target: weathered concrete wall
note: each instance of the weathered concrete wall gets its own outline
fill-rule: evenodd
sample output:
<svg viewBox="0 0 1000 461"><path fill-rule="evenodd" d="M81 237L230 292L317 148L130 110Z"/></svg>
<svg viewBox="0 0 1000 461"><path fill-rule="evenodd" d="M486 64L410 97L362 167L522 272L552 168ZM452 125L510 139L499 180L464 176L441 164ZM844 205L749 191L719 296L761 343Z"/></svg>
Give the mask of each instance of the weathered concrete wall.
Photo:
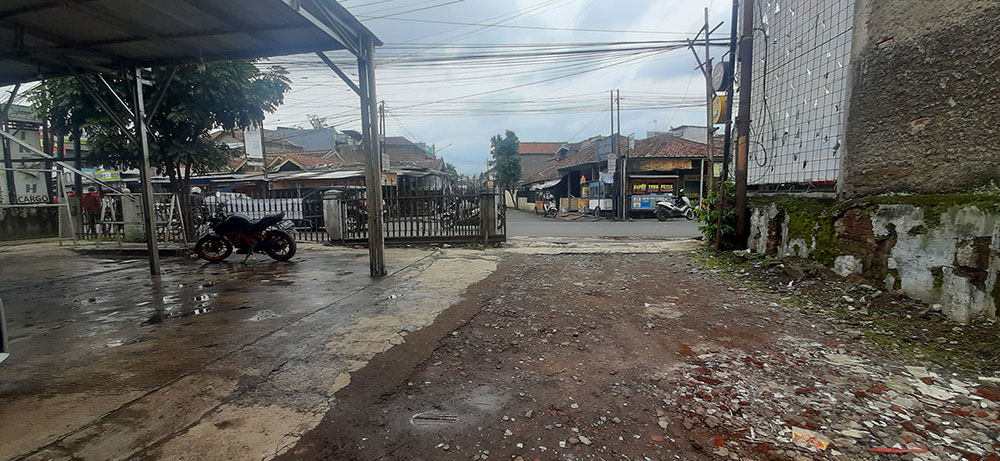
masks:
<svg viewBox="0 0 1000 461"><path fill-rule="evenodd" d="M54 207L44 208L6 208L0 209L0 241L5 241L57 237L59 230L58 208Z"/></svg>
<svg viewBox="0 0 1000 461"><path fill-rule="evenodd" d="M856 274L869 278L890 291L898 290L911 297L942 306L942 312L952 320L966 322L979 318L996 318L1000 302L1000 200L966 195L937 197L882 197L868 202L838 203L798 199L758 200L753 203L749 248L755 252L814 258L829 266L842 276Z"/></svg>
<svg viewBox="0 0 1000 461"><path fill-rule="evenodd" d="M892 192L939 193L964 191L993 181L1000 182L1000 113L996 109L1000 102L1000 28L1000 0L857 0L856 6L852 84L841 192L844 198Z"/></svg>

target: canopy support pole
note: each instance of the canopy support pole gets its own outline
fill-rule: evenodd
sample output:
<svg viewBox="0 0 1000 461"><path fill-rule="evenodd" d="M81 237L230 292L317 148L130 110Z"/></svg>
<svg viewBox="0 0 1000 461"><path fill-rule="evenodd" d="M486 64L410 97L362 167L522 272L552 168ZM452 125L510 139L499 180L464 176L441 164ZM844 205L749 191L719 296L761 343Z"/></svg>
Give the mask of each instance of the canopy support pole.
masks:
<svg viewBox="0 0 1000 461"><path fill-rule="evenodd" d="M158 276L161 271L158 250L158 244L156 232L156 218L154 196L154 192L152 188L150 160L145 109L144 105L143 88L144 81L139 67L135 67L133 73L135 82L134 97L135 110L134 114L135 124L141 150L140 175L142 186L141 190L145 225L145 232L150 272L151 276Z"/></svg>
<svg viewBox="0 0 1000 461"><path fill-rule="evenodd" d="M375 83L374 67L374 43L370 37L362 37L358 60L363 143L365 152L365 178L370 262L370 272L372 277L380 277L386 274L384 255L383 217L382 210L382 170L378 131Z"/></svg>

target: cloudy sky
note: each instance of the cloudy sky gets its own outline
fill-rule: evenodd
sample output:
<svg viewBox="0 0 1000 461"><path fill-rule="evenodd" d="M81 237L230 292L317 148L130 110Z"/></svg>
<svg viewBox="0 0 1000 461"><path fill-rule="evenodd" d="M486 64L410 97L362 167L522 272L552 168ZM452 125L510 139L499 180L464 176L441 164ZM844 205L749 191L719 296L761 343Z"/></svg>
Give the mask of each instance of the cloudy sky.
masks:
<svg viewBox="0 0 1000 461"><path fill-rule="evenodd" d="M386 130L389 136L403 136L442 148L440 155L465 174L486 170L490 137L507 129L514 130L522 141L573 141L610 133L609 89L619 88L622 96L622 134L635 133L641 140L649 130L684 124L704 125L704 81L695 69L696 62L689 49L565 58L505 59L497 61L465 61L444 65L440 62L420 63L421 59L492 52L535 51L534 47L515 48L509 45L565 44L675 40L694 36L704 21L704 8L709 6L712 25L727 22L715 34L728 37L730 2L706 0L347 0L340 2L363 21L387 46L377 51L377 93L387 106ZM266 120L265 126L308 126L308 114L324 117L338 129L359 129L357 97L330 71L317 67L315 57L276 60L290 68L293 86L284 106ZM495 24L491 27L430 23L420 21ZM349 54L330 53L337 62L348 62ZM578 29L644 31L640 33L582 31ZM716 58L726 50L714 48ZM481 45L504 45L500 49Z"/></svg>

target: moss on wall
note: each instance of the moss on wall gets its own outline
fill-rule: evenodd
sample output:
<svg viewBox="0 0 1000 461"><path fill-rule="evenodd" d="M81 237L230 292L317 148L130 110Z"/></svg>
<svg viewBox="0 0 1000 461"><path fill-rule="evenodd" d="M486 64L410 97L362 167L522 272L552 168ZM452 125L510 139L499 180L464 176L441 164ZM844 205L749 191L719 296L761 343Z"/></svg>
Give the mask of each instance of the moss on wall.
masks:
<svg viewBox="0 0 1000 461"><path fill-rule="evenodd" d="M1000 194L995 191L978 193L927 195L889 195L872 197L847 203L863 204L868 208L874 210L880 205L909 205L920 208L924 214L924 221L927 227L932 228L936 227L940 224L942 215L955 207L974 207L985 213L994 214L1000 214Z"/></svg>
<svg viewBox="0 0 1000 461"><path fill-rule="evenodd" d="M838 256L851 254L867 260L867 252L838 237L837 222L849 209L856 208L867 214L875 213L881 205L910 205L923 210L925 224L910 231L915 234L923 234L940 225L942 215L954 208L975 207L986 213L1000 214L1000 193L995 188L974 193L929 195L886 195L848 201L840 201L789 196L758 197L750 201L750 208L765 208L775 204L779 213L776 219L781 223L788 216L787 240L801 239L816 246L811 252L811 257L830 266Z"/></svg>
<svg viewBox="0 0 1000 461"><path fill-rule="evenodd" d="M785 196L753 199L750 204L751 208L766 207L775 204L779 212L777 220L783 223L784 217L788 217L787 237L788 241L800 239L815 246L810 252L811 257L827 265L832 265L837 256L850 253L838 238L835 228L837 219L842 215L844 210L837 201L829 200L805 199Z"/></svg>

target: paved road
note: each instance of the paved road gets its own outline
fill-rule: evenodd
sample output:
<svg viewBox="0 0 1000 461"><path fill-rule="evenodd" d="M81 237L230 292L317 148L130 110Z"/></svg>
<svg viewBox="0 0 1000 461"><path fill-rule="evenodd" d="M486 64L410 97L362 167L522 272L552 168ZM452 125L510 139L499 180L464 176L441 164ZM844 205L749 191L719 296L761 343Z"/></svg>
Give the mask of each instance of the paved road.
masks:
<svg viewBox="0 0 1000 461"><path fill-rule="evenodd" d="M594 221L590 218L585 218L578 221L569 221L562 218L545 218L540 215L513 209L508 209L507 220L508 235L514 237L541 237L545 236L560 237L638 237L661 238L688 238L700 236L697 222L680 219L664 222L653 219L639 219L629 222L617 222L609 220Z"/></svg>

